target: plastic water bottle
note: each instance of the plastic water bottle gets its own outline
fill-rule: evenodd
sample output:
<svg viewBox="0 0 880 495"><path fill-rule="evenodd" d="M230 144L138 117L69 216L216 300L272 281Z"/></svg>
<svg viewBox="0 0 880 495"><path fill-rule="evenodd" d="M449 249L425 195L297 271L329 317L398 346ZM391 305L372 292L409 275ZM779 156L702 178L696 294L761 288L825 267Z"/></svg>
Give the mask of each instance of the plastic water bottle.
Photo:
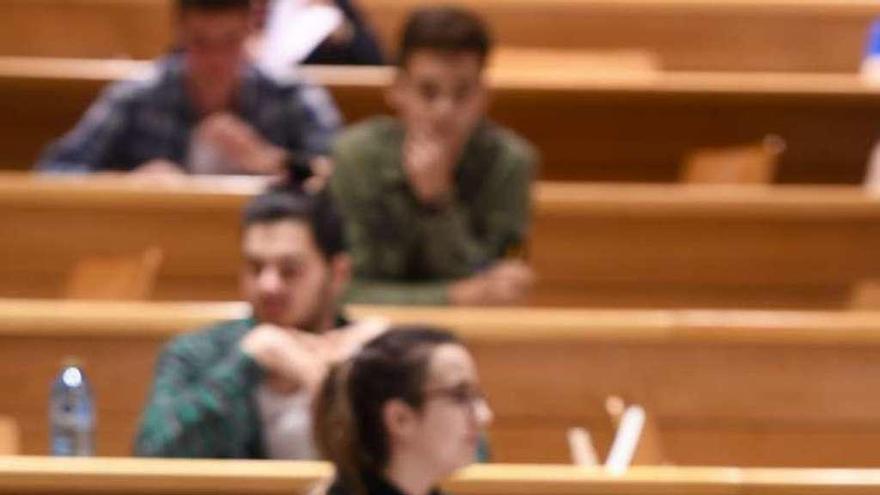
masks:
<svg viewBox="0 0 880 495"><path fill-rule="evenodd" d="M94 437L95 417L94 404L90 386L81 367L73 359L67 359L52 385L49 410L50 432L50 449L53 456L89 456L94 454Z"/></svg>
<svg viewBox="0 0 880 495"><path fill-rule="evenodd" d="M880 84L880 18L872 24L870 29L862 63L860 72L865 81L874 84Z"/></svg>

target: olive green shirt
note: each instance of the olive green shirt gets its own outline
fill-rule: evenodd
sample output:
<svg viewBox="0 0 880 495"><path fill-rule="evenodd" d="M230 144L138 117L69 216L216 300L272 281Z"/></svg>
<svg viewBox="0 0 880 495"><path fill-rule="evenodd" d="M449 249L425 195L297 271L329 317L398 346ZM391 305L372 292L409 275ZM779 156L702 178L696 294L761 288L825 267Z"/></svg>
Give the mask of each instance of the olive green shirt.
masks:
<svg viewBox="0 0 880 495"><path fill-rule="evenodd" d="M451 199L440 208L422 204L413 193L402 165L403 126L391 117L376 117L347 129L337 140L333 149L335 168L331 189L344 215L354 263L354 279L347 299L352 302L402 304L448 304L448 286L450 282L473 275L524 242L528 227L530 186L536 166L537 154L527 142L510 131L488 122L479 125L465 146L456 168Z"/></svg>

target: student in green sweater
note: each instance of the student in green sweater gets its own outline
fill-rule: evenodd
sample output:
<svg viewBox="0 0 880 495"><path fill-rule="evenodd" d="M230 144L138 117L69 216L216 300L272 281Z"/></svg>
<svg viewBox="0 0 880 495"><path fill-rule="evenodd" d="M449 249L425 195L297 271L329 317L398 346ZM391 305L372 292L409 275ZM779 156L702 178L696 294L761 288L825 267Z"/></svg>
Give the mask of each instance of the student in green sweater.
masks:
<svg viewBox="0 0 880 495"><path fill-rule="evenodd" d="M354 281L348 296L354 301L375 303L489 305L515 303L523 298L531 284L532 273L522 261L508 257L525 243L528 230L530 187L537 161L536 152L524 139L485 118L488 98L484 70L492 43L483 22L469 11L448 7L429 7L414 12L404 26L395 78L387 94L396 117L376 117L349 128L336 140L332 155L336 166L329 186L344 214L353 259Z"/></svg>

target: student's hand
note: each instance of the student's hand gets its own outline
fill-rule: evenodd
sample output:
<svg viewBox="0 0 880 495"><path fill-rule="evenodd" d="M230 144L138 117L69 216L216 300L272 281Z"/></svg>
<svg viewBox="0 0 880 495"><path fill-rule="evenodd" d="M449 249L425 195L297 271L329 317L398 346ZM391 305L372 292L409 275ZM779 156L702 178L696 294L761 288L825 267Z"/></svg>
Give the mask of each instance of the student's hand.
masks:
<svg viewBox="0 0 880 495"><path fill-rule="evenodd" d="M154 159L140 165L127 174L127 178L139 183L144 183L150 185L172 185L180 183L186 174L180 167L173 162L165 159Z"/></svg>
<svg viewBox="0 0 880 495"><path fill-rule="evenodd" d="M450 302L454 305L478 306L489 305L510 305L521 301L527 294L533 283L534 277L532 270L520 260L503 260L498 262L486 271L463 280L453 283L449 290Z"/></svg>
<svg viewBox="0 0 880 495"><path fill-rule="evenodd" d="M331 362L340 362L352 356L365 344L369 341L385 332L389 328L390 324L387 320L380 318L365 318L345 328L325 334L324 336L327 347L330 352L329 355Z"/></svg>
<svg viewBox="0 0 880 495"><path fill-rule="evenodd" d="M491 292L495 304L510 304L518 302L525 298L534 282L534 274L530 267L521 260L515 259L498 261L486 274L492 287Z"/></svg>
<svg viewBox="0 0 880 495"><path fill-rule="evenodd" d="M327 370L328 357L326 347L319 336L291 329L286 329L270 324L261 324L246 334L239 344L241 350L255 360L267 373L267 383L276 391L290 393L302 390L312 393L317 390Z"/></svg>
<svg viewBox="0 0 880 495"><path fill-rule="evenodd" d="M482 274L480 274L452 283L449 288L448 295L450 304L458 306L479 306L488 304L489 284L489 279Z"/></svg>
<svg viewBox="0 0 880 495"><path fill-rule="evenodd" d="M403 167L410 185L419 201L429 205L440 205L447 200L452 189L454 169L459 155L459 151L449 136L432 131L422 127L410 126L407 131L403 145Z"/></svg>
<svg viewBox="0 0 880 495"><path fill-rule="evenodd" d="M261 137L255 129L234 115L227 113L217 113L207 117L198 125L193 138L201 141L219 151L224 157L238 166L242 172L254 174L275 174L283 172L283 168L287 155L287 151L270 143Z"/></svg>
<svg viewBox="0 0 880 495"><path fill-rule="evenodd" d="M132 170L133 173L146 175L155 174L162 174L183 175L183 171L179 165L172 161L162 158L157 158L143 163Z"/></svg>
<svg viewBox="0 0 880 495"><path fill-rule="evenodd" d="M428 116L417 111L421 105L413 95L409 94L398 95L397 106L406 131L402 150L404 170L417 197L423 203L436 205L448 199L453 185L454 172L463 150L485 113L485 92L480 87L472 89L473 93L463 103L455 105L455 111L439 116Z"/></svg>

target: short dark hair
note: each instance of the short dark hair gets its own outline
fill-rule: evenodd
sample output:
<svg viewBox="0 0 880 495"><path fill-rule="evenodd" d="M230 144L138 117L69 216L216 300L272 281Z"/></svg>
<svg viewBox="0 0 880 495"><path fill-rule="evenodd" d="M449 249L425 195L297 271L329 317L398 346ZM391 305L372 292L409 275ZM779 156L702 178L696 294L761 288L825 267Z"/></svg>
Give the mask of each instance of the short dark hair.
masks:
<svg viewBox="0 0 880 495"><path fill-rule="evenodd" d="M250 9L250 0L177 0L177 7L179 12L192 9L195 10L211 10Z"/></svg>
<svg viewBox="0 0 880 495"><path fill-rule="evenodd" d="M326 192L311 195L301 192L283 188L269 190L255 197L245 206L242 217L242 232L253 225L288 220L302 222L309 226L314 236L317 247L324 257L328 260L339 254L346 252L347 248L342 219L330 194Z"/></svg>
<svg viewBox="0 0 880 495"><path fill-rule="evenodd" d="M422 49L450 52L467 52L477 54L483 64L491 51L492 41L488 28L481 18L472 12L458 7L446 6L436 6L417 9L410 15L405 23L399 43L398 66L404 66L413 52Z"/></svg>
<svg viewBox="0 0 880 495"><path fill-rule="evenodd" d="M314 437L321 454L336 466L338 478L355 493L364 493L362 475L379 475L387 466L391 454L388 434L383 419L383 407L388 400L399 399L419 410L425 402L424 389L428 377L431 355L435 348L444 344L462 344L452 332L427 325L409 325L394 327L370 341L354 356L332 368L325 378L314 403Z"/></svg>

